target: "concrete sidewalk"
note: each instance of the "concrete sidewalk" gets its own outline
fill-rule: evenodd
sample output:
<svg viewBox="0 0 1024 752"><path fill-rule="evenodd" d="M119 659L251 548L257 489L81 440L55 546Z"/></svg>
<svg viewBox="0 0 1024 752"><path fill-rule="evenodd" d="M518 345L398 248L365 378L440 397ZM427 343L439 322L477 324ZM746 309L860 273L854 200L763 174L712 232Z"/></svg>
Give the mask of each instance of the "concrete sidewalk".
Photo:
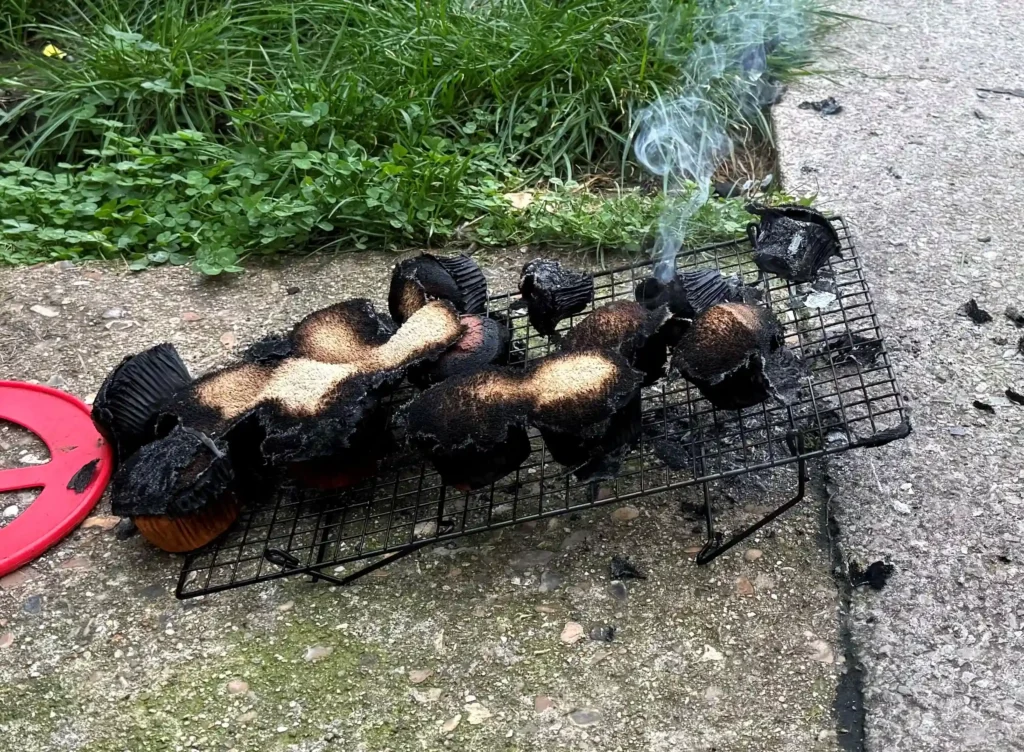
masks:
<svg viewBox="0 0 1024 752"><path fill-rule="evenodd" d="M717 750L828 752L837 749L831 707L843 666L836 628L838 600L813 500L706 568L693 565L704 534L696 516L681 513L679 501L698 502L694 492L641 499L626 513L610 507L480 535L425 550L341 590L297 577L179 603L172 594L182 561L135 539L117 541L105 501L93 521L29 567L0 580L0 750L109 752L176 751L402 752L444 749L475 751L552 750L687 752ZM162 269L135 275L107 263L0 270L0 377L51 382L86 399L124 355L162 341L173 341L196 374L221 365L262 332L285 329L307 312L345 298L368 295L381 303L395 255L318 256L261 268L256 264L238 279L204 284L186 269ZM0 425L0 467L39 460L46 451L9 426ZM738 502L724 504L723 528L765 513L762 488L732 488ZM509 290L527 257L516 252L482 259L494 291ZM649 579L611 587L609 559L620 552L629 555ZM575 638L569 625L617 627L613 643ZM779 495L792 490L793 472L780 479ZM0 500L24 509L31 497Z"/></svg>
<svg viewBox="0 0 1024 752"><path fill-rule="evenodd" d="M879 751L1024 750L1024 554L1024 408L1003 396L1007 386L1024 392L1024 357L1015 351L1022 333L1002 314L1008 304L1024 308L1024 179L1024 98L978 89L1024 89L1024 4L1017 0L843 0L836 9L872 20L844 25L830 40L839 52L824 64L834 75L809 78L794 86L776 112L784 176L790 186L818 192L822 205L846 216L854 228L898 373L913 410L915 433L906 441L830 463L832 502L846 553L867 560L889 557L900 571L883 593L856 594L852 616L855 648L866 669L867 747ZM831 95L840 100L844 112L829 118L798 108L798 103ZM956 312L971 297L992 314L993 322L979 326ZM973 407L974 399L993 405L994 415Z"/></svg>

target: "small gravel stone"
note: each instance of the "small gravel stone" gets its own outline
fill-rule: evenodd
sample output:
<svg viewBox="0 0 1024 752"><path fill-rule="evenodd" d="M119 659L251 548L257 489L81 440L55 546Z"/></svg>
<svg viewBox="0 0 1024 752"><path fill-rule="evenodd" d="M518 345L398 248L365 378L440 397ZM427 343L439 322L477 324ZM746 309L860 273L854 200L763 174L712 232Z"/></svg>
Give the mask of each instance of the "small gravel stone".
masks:
<svg viewBox="0 0 1024 752"><path fill-rule="evenodd" d="M237 342L237 338L233 331L227 331L222 334L219 339L222 346L227 349L230 349L236 346Z"/></svg>
<svg viewBox="0 0 1024 752"><path fill-rule="evenodd" d="M229 694L233 694L235 695L248 693L249 689L249 685L243 680L239 679L235 679L228 682L227 687L226 687Z"/></svg>
<svg viewBox="0 0 1024 752"><path fill-rule="evenodd" d="M551 697L542 695L535 696L535 712L542 713L549 709L554 708L554 702Z"/></svg>
<svg viewBox="0 0 1024 752"><path fill-rule="evenodd" d="M616 628L611 625L600 625L592 628L589 635L591 640L609 643L613 641L616 633Z"/></svg>
<svg viewBox="0 0 1024 752"><path fill-rule="evenodd" d="M534 568L538 568L546 566L555 556L554 552L538 549L523 551L516 558L512 560L511 565L513 569L521 571Z"/></svg>
<svg viewBox="0 0 1024 752"><path fill-rule="evenodd" d="M466 705L464 709L467 711L467 722L473 725L480 725L493 715L489 709L477 702L473 702Z"/></svg>
<svg viewBox="0 0 1024 752"><path fill-rule="evenodd" d="M59 316L59 311L51 307L40 305L32 305L29 310L43 317L51 318Z"/></svg>
<svg viewBox="0 0 1024 752"><path fill-rule="evenodd" d="M540 579L540 592L551 592L556 590L561 586L563 581L560 574L552 570L548 570L543 572Z"/></svg>
<svg viewBox="0 0 1024 752"><path fill-rule="evenodd" d="M80 556L76 556L63 561L59 566L60 569L91 569L91 563L88 557Z"/></svg>
<svg viewBox="0 0 1024 752"><path fill-rule="evenodd" d="M724 691L719 687L715 685L710 685L705 691L704 696L705 700L712 703L724 696Z"/></svg>
<svg viewBox="0 0 1024 752"><path fill-rule="evenodd" d="M35 615L41 613L43 609L42 595L32 595L25 600L23 604L23 609L26 613Z"/></svg>
<svg viewBox="0 0 1024 752"><path fill-rule="evenodd" d="M443 690L439 688L433 688L425 690L412 689L411 693L414 699L421 704L432 704L436 702L440 699Z"/></svg>
<svg viewBox="0 0 1024 752"><path fill-rule="evenodd" d="M762 573L758 573L754 581L754 588L758 591L766 591L771 590L774 586L774 581L769 575Z"/></svg>
<svg viewBox="0 0 1024 752"><path fill-rule="evenodd" d="M3 510L3 517L7 519L16 517L20 512L18 505L10 505Z"/></svg>
<svg viewBox="0 0 1024 752"><path fill-rule="evenodd" d="M720 661L724 660L723 654L710 645L705 645L704 650L699 661L705 662L714 661Z"/></svg>
<svg viewBox="0 0 1024 752"><path fill-rule="evenodd" d="M165 587L161 585L149 585L139 591L140 596L147 599L153 600L167 596L167 591Z"/></svg>
<svg viewBox="0 0 1024 752"><path fill-rule="evenodd" d="M257 713L254 711L249 711L244 713L237 718L237 721L241 724L248 724L257 719Z"/></svg>
<svg viewBox="0 0 1024 752"><path fill-rule="evenodd" d="M754 588L749 579L744 576L740 576L735 582L735 587L737 595L742 596L750 596L754 595Z"/></svg>
<svg viewBox="0 0 1024 752"><path fill-rule="evenodd" d="M761 550L752 548L747 550L744 554L744 559L748 562L752 562L756 561L762 557L763 553Z"/></svg>
<svg viewBox="0 0 1024 752"><path fill-rule="evenodd" d="M626 585L620 581L614 581L608 585L608 594L614 599L621 602L625 602L628 598L628 591Z"/></svg>
<svg viewBox="0 0 1024 752"><path fill-rule="evenodd" d="M442 730L445 733L452 733L459 725L462 719L462 714L457 714L443 723Z"/></svg>
<svg viewBox="0 0 1024 752"><path fill-rule="evenodd" d="M639 511L636 507L630 506L623 506L613 511L611 516L614 521L621 523L626 523L636 519L639 515Z"/></svg>
<svg viewBox="0 0 1024 752"><path fill-rule="evenodd" d="M186 322L196 322L202 320L202 315L198 313L191 311L186 311L181 315L181 319Z"/></svg>
<svg viewBox="0 0 1024 752"><path fill-rule="evenodd" d="M314 646L306 649L304 656L304 660L308 662L316 662L330 656L333 652L333 647Z"/></svg>
<svg viewBox="0 0 1024 752"><path fill-rule="evenodd" d="M571 645L579 641L584 637L585 633L584 629L581 624L574 622L567 622L562 631L560 638L562 642Z"/></svg>
<svg viewBox="0 0 1024 752"><path fill-rule="evenodd" d="M568 716L571 723L578 727L587 727L595 725L601 720L601 715L598 710L591 708L583 708L572 711Z"/></svg>
<svg viewBox="0 0 1024 752"><path fill-rule="evenodd" d="M289 295L294 295L301 292L301 288L297 286L288 286L286 289L286 293Z"/></svg>
<svg viewBox="0 0 1024 752"><path fill-rule="evenodd" d="M589 539L593 534L593 530L583 529L572 531L561 543L560 550L565 551L573 550L579 547Z"/></svg>
<svg viewBox="0 0 1024 752"><path fill-rule="evenodd" d="M419 684L427 680L431 676L433 675L433 671L429 669L417 669L415 670L411 670L408 675L410 683L415 684Z"/></svg>
<svg viewBox="0 0 1024 752"><path fill-rule="evenodd" d="M133 327L135 322L128 320L119 319L117 320L109 321L105 326L106 329L112 331L124 331Z"/></svg>
<svg viewBox="0 0 1024 752"><path fill-rule="evenodd" d="M53 374L46 382L47 385L56 388L60 388L65 386L67 382L60 374Z"/></svg>
<svg viewBox="0 0 1024 752"><path fill-rule="evenodd" d="M437 532L437 523L433 520L429 520L418 523L414 526L414 537L418 539L421 538L429 538L435 536Z"/></svg>
<svg viewBox="0 0 1024 752"><path fill-rule="evenodd" d="M13 644L14 640L14 636L12 632L7 632L0 635L0 649L7 649Z"/></svg>
<svg viewBox="0 0 1024 752"><path fill-rule="evenodd" d="M133 519L127 517L122 519L117 525L115 529L115 536L117 540L122 541L126 540L134 536L138 531Z"/></svg>
<svg viewBox="0 0 1024 752"><path fill-rule="evenodd" d="M287 612L291 611L294 607L294 601L290 600L278 606L277 609L280 612Z"/></svg>
<svg viewBox="0 0 1024 752"><path fill-rule="evenodd" d="M123 318L125 313L123 309L115 307L104 310L102 314L102 319L118 319Z"/></svg>
<svg viewBox="0 0 1024 752"><path fill-rule="evenodd" d="M815 640L807 645L809 656L812 660L823 663L834 663L834 654L830 645L825 640Z"/></svg>
<svg viewBox="0 0 1024 752"><path fill-rule="evenodd" d="M115 516L101 515L95 515L88 518L82 523L81 528L86 529L97 528L108 531L113 529L120 523L121 519Z"/></svg>

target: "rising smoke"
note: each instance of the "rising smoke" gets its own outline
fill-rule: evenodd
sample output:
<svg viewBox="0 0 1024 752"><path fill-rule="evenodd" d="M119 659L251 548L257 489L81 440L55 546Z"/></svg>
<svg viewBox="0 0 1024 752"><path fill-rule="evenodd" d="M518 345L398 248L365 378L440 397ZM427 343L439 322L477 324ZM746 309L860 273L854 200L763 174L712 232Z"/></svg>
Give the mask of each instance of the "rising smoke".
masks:
<svg viewBox="0 0 1024 752"><path fill-rule="evenodd" d="M664 283L674 275L676 257L686 237L690 219L709 199L713 174L732 148L727 126L737 113L754 120L758 111L776 98L777 86L767 75L769 54L799 54L806 45L809 13L807 0L698 0L699 13L693 18L692 5L674 0L662 0L656 12L654 35L661 40L661 54L678 59L682 75L680 92L673 96L660 98L640 113L634 127L634 151L639 162L650 172L660 177L667 205L661 215L654 249L656 259L655 276ZM687 39L699 40L694 47L683 43L683 33Z"/></svg>

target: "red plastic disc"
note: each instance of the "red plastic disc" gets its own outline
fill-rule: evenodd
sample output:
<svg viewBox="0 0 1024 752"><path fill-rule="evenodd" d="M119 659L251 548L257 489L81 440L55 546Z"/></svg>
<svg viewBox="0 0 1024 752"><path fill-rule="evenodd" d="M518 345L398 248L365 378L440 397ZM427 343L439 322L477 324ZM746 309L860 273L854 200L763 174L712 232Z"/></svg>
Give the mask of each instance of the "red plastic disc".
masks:
<svg viewBox="0 0 1024 752"><path fill-rule="evenodd" d="M0 470L0 492L42 487L41 492L25 511L0 531L0 577L32 561L62 539L88 515L103 494L113 469L113 453L91 421L89 408L77 398L53 388L17 382L0 381L0 419L17 424L34 433L46 444L51 458L48 463L20 468ZM95 463L90 474L89 463Z"/></svg>

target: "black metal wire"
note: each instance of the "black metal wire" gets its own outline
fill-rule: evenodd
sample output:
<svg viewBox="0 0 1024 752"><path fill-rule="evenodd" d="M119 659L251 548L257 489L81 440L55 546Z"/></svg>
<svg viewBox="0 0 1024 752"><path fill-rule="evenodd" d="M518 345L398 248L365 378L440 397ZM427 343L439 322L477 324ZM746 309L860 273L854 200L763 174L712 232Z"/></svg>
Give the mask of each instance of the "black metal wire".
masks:
<svg viewBox="0 0 1024 752"><path fill-rule="evenodd" d="M842 258L833 258L814 284L797 284L772 276L761 279L765 303L771 306L784 326L788 345L805 359L811 374L798 402L788 407L771 401L740 411L717 411L687 381L671 376L644 390L642 402L643 437L623 463L619 476L596 493L590 484L578 482L549 457L536 431L530 435L534 451L522 468L486 489L467 493L444 487L431 466L413 464L388 470L349 490L329 493L282 488L270 504L246 509L234 527L210 546L187 557L179 581L177 597L188 598L291 575L323 573L333 578L353 578L348 566L358 561L407 553L434 542L741 475L840 452L904 423L906 410L886 352L870 295L844 221L833 219L844 248ZM726 274L739 273L751 284L760 276L750 257L750 243L746 239L711 245L679 256L678 269L717 268ZM518 294L491 297L488 310L508 315L514 341L530 360L548 353L553 345L530 328L523 310L514 307ZM594 308L614 299L633 299L635 285L650 273L652 262L642 262L596 274ZM659 439L682 443L692 459L690 470L670 471L656 454ZM823 310L806 307L808 294L830 291L837 299ZM264 555L268 548L285 552L297 566L275 564ZM563 334L589 310L558 325ZM794 451L793 435L800 437L800 451Z"/></svg>

